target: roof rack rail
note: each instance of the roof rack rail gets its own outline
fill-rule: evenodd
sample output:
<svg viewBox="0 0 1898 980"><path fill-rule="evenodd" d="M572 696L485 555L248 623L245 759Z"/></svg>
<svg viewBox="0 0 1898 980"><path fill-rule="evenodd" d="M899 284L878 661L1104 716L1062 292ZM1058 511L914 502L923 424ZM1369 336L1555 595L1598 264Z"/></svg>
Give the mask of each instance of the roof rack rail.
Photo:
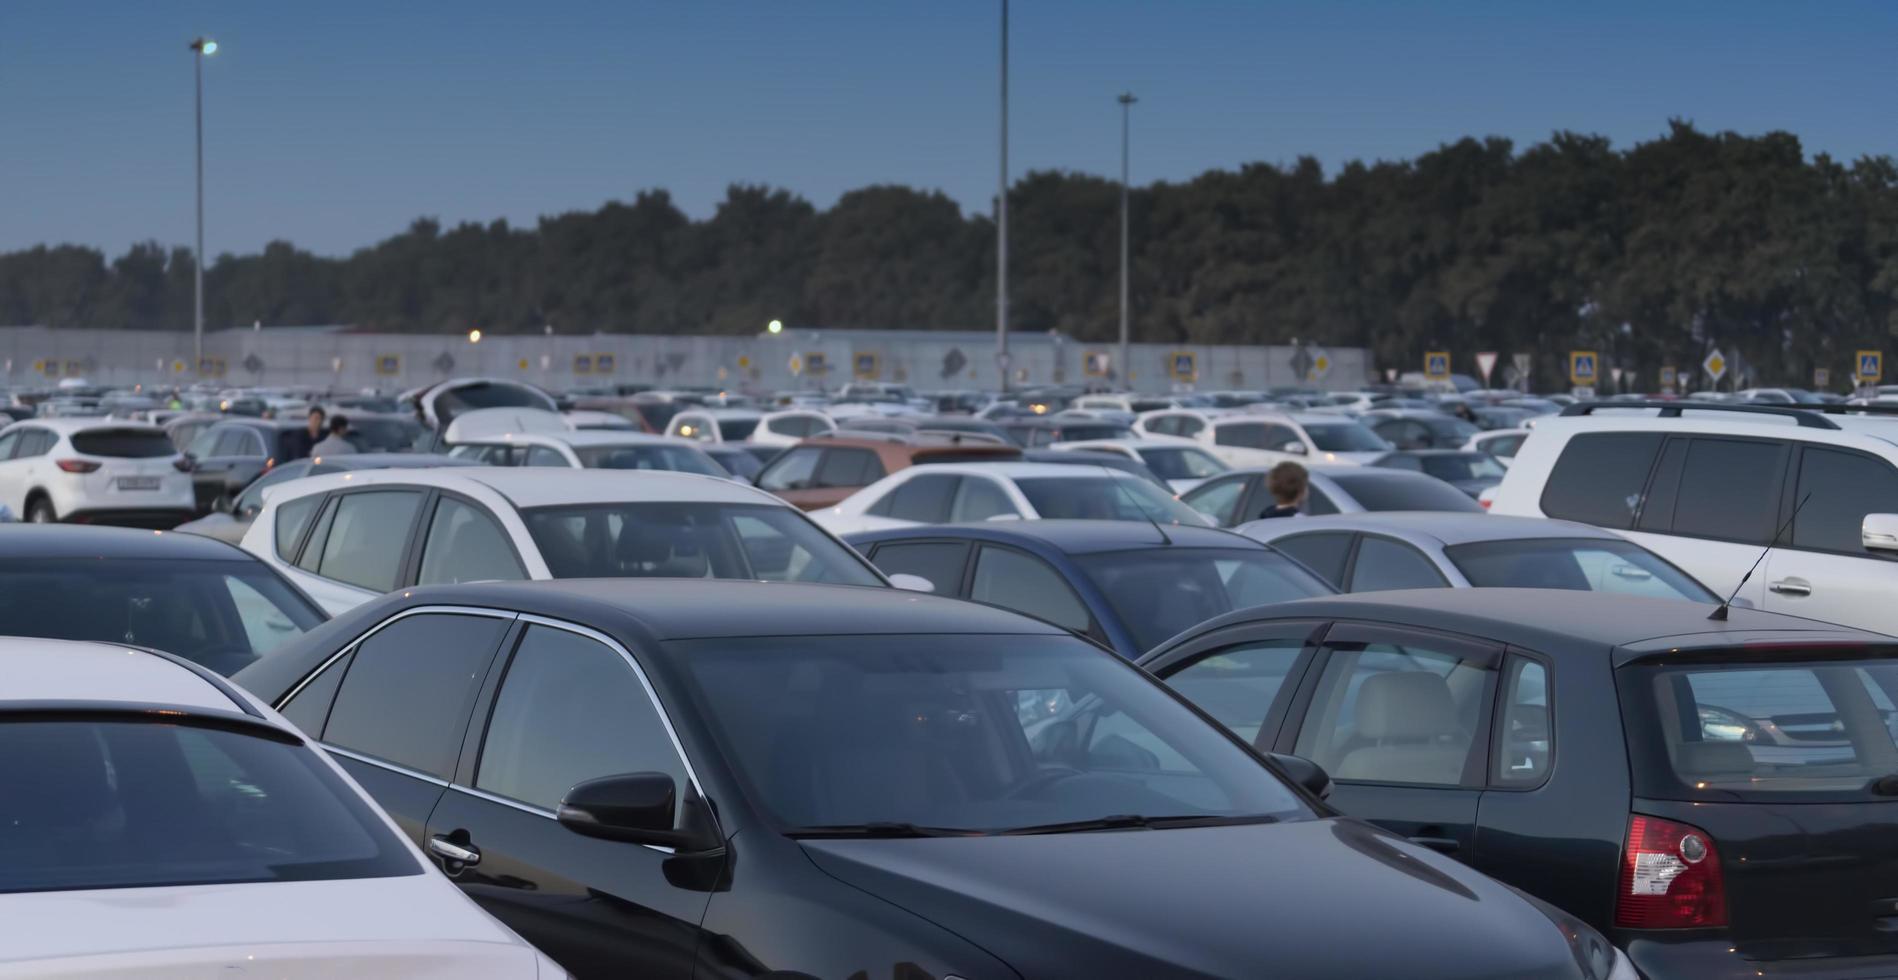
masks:
<svg viewBox="0 0 1898 980"><path fill-rule="evenodd" d="M1637 409L1656 410L1660 418L1680 418L1683 411L1703 411L1775 416L1794 419L1799 427L1834 430L1842 428L1836 423L1810 408L1774 405L1687 401L1629 401L1625 402L1589 402L1570 405L1561 412L1562 416L1590 416L1600 409Z"/></svg>

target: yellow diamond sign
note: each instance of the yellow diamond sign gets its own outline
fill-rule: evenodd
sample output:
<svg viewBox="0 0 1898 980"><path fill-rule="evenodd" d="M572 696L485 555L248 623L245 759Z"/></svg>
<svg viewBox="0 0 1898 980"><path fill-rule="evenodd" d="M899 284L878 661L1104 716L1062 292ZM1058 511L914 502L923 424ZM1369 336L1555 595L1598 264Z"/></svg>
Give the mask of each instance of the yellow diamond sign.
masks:
<svg viewBox="0 0 1898 980"><path fill-rule="evenodd" d="M1703 361L1702 367L1716 384L1723 378L1727 370L1727 365L1723 353L1716 349L1709 353Z"/></svg>

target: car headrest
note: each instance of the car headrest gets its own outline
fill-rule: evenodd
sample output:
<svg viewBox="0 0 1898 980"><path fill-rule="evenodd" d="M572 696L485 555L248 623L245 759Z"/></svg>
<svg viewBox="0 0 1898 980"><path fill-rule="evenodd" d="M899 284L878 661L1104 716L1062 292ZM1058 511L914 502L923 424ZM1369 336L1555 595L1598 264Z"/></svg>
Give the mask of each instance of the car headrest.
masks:
<svg viewBox="0 0 1898 980"><path fill-rule="evenodd" d="M1369 738L1424 738L1455 734L1461 731L1454 699L1444 678L1426 671L1396 671L1370 675L1362 683L1355 708L1356 728L1359 735Z"/></svg>

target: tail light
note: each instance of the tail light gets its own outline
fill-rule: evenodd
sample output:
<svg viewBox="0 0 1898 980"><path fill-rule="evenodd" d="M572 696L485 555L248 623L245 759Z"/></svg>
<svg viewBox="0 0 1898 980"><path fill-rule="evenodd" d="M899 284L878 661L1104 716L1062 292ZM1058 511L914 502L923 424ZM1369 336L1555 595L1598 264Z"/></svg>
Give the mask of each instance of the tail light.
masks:
<svg viewBox="0 0 1898 980"><path fill-rule="evenodd" d="M1479 498L1478 501L1480 507L1486 511L1490 509L1493 503L1493 500L1485 498Z"/></svg>
<svg viewBox="0 0 1898 980"><path fill-rule="evenodd" d="M1631 817L1619 880L1615 917L1616 927L1639 929L1665 929L1721 927L1728 923L1723 877L1718 854L1709 835L1690 825L1637 814Z"/></svg>
<svg viewBox="0 0 1898 980"><path fill-rule="evenodd" d="M101 463L75 459L61 459L56 461L58 468L64 472L81 474L94 472L100 468Z"/></svg>
<svg viewBox="0 0 1898 980"><path fill-rule="evenodd" d="M193 461L188 457L181 456L174 460L172 465L179 471L187 473L193 471Z"/></svg>

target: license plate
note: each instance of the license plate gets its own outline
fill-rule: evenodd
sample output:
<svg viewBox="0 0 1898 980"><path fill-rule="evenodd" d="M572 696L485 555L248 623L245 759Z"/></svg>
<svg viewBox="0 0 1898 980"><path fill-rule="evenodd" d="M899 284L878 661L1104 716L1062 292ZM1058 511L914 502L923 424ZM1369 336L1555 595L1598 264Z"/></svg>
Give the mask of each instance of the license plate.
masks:
<svg viewBox="0 0 1898 980"><path fill-rule="evenodd" d="M117 477L116 485L119 490L128 491L150 491L159 489L160 481L156 476Z"/></svg>

